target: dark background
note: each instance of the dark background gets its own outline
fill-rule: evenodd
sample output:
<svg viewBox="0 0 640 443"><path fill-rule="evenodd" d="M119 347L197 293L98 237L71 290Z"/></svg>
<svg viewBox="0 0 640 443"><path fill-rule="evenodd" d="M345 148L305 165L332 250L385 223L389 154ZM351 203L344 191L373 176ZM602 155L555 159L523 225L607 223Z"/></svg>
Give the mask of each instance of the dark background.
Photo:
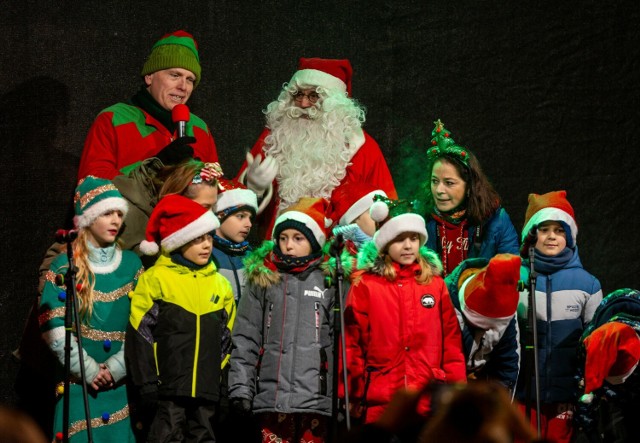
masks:
<svg viewBox="0 0 640 443"><path fill-rule="evenodd" d="M200 49L204 77L188 105L211 126L226 175L234 175L263 127L263 109L295 71L299 57L349 58L354 69L353 95L369 108L365 128L381 144L401 196L410 196L424 177L424 150L435 120L440 117L456 141L474 151L500 194L517 230L522 228L528 193L566 189L576 212L581 260L587 269L601 280L605 294L621 287L640 287L638 208L638 158L640 87L640 4L636 1L584 1L546 2L482 1L286 1L240 2L236 0L176 2L74 1L52 2L25 0L4 2L0 12L0 134L2 171L0 192L3 280L0 289L0 402L12 402L16 366L11 357L36 292L37 269L56 229L64 226L85 134L99 110L129 97L141 84L139 73L153 43L165 33L183 28L195 35Z"/></svg>

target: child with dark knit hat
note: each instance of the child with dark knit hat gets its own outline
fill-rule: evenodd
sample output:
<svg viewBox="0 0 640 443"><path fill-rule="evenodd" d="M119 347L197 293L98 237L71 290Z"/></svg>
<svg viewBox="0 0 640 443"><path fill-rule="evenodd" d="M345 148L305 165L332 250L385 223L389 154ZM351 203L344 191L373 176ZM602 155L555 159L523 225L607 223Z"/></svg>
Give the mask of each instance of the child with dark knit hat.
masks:
<svg viewBox="0 0 640 443"><path fill-rule="evenodd" d="M129 314L130 301L127 295L133 288L143 269L139 258L134 252L120 249L117 238L128 210L127 203L115 186L107 180L89 176L79 182L74 195L76 238L72 244L77 286L78 315L80 319L79 334L71 337L70 362L71 382L68 392L63 392L65 353L65 316L69 262L67 254L61 254L54 259L47 274L40 304L40 326L43 338L55 355L59 363L55 369L59 380L54 421L54 434L62 440L64 411L63 396L69 395L70 442L88 441L84 426L85 414L82 383L86 384L89 391L88 398L92 421L99 421L101 425L93 429L93 442L135 442L130 423L127 392L124 380L126 374L124 352L124 337ZM77 341L81 341L84 366L84 380L80 367L80 350ZM64 281L60 280L59 275L65 275Z"/></svg>
<svg viewBox="0 0 640 443"><path fill-rule="evenodd" d="M573 208L567 199L565 191L555 191L540 195L530 193L522 233L523 281L528 283L532 258L535 274L535 300L536 306L535 319L537 323L540 396L541 437L552 441L567 442L571 440L573 432L572 421L578 389L575 375L578 369L576 355L580 337L603 298L600 281L584 269L580 261L576 242L578 230ZM520 401L532 404L531 418L535 422L535 398L527 399L526 392L527 385L534 386L534 374L530 371L518 379L517 397ZM526 290L521 293L518 309L518 316L522 323L527 321L531 294ZM520 330L532 330L524 324ZM528 253L533 246L533 257Z"/></svg>
<svg viewBox="0 0 640 443"><path fill-rule="evenodd" d="M435 252L424 247L427 240L425 220L413 211L413 202L396 201L377 196L370 210L371 216L380 226L370 242L364 245L358 256L358 270L366 271L353 281L347 297L345 312L345 324L348 383L351 415L363 417L366 424L376 421L390 402L393 392L402 387L422 388L431 383L448 383L465 382L466 376L459 324L445 284L441 277L442 265ZM419 403L418 412L424 416L429 410L429 398Z"/></svg>
<svg viewBox="0 0 640 443"><path fill-rule="evenodd" d="M143 274L136 289L131 295L131 313L127 336L126 358L132 381L141 396L141 408L157 409L150 426L148 441L182 441L187 435L199 441L215 441L211 422L219 396L221 371L228 362L231 346L230 336L235 317L235 305L231 285L216 269L211 259L212 241L210 233L219 226L219 222L211 210L184 196L173 194L162 198L152 212L146 231L146 238L139 247L146 254L162 253L154 265Z"/></svg>
<svg viewBox="0 0 640 443"><path fill-rule="evenodd" d="M519 298L519 286L521 257L511 254L498 254L489 260L482 258L465 259L445 279L454 306L458 310L467 368L468 379L493 381L501 384L513 395L520 368L519 327L515 316Z"/></svg>
<svg viewBox="0 0 640 443"><path fill-rule="evenodd" d="M255 413L262 430L263 441L289 441L322 442L326 440L328 420L332 411L333 323L334 289L325 287L325 277L320 267L325 258L323 250L330 221L327 217L328 202L324 199L303 198L287 209L276 219L271 240L267 240L245 260L248 286L239 303L237 321L232 335L233 345L229 378L229 393L231 406L241 414Z"/></svg>

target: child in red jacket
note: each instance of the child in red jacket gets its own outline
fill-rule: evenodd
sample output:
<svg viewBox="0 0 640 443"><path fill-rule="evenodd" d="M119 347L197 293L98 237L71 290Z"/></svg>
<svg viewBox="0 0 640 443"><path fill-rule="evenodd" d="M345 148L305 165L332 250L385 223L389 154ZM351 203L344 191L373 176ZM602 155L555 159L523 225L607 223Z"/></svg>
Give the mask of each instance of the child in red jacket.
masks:
<svg viewBox="0 0 640 443"><path fill-rule="evenodd" d="M408 212L412 207L408 202L392 201L377 195L371 210L371 216L377 223L384 222L370 242L364 245L358 256L358 269L366 271L354 280L347 297L345 317L346 350L350 405L350 411L354 417L362 416L366 424L375 421L381 414L396 390L402 387L421 387L434 382L466 382L466 376L459 324L445 284L441 277L442 265L436 254L424 246L427 236L424 219L420 215ZM429 409L429 402L426 398L417 406L420 413L426 415Z"/></svg>

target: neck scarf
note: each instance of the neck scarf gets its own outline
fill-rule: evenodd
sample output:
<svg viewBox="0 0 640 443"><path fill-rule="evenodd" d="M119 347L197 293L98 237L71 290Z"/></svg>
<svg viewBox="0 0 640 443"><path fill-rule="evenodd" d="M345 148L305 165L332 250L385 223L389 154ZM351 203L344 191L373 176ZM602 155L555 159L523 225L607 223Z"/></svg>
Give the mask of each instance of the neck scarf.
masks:
<svg viewBox="0 0 640 443"><path fill-rule="evenodd" d="M189 260L182 255L178 249L170 254L171 260L175 263L186 267L192 270L198 270L202 269L208 265L211 262L212 258L210 255L208 262L203 265L199 265Z"/></svg>
<svg viewBox="0 0 640 443"><path fill-rule="evenodd" d="M440 211L434 205L433 211L434 215L443 220L453 224L457 225L461 223L466 220L466 212L467 208L462 204L457 207L449 211L444 212Z"/></svg>
<svg viewBox="0 0 640 443"><path fill-rule="evenodd" d="M304 257L294 257L285 255L281 252L279 247L276 245L270 255L271 260L277 269L281 271L293 274L301 273L320 260L322 255L322 250L320 250L313 252L309 255Z"/></svg>
<svg viewBox="0 0 640 443"><path fill-rule="evenodd" d="M246 240L240 243L235 243L221 237L214 233L213 238L213 244L216 249L218 249L228 255L233 256L240 256L245 255L249 248L249 242Z"/></svg>
<svg viewBox="0 0 640 443"><path fill-rule="evenodd" d="M175 130L175 125L173 122L171 112L161 107L155 99L151 95L145 87L142 87L131 99L131 103L145 111L157 120L172 134Z"/></svg>
<svg viewBox="0 0 640 443"><path fill-rule="evenodd" d="M574 251L570 248L566 247L563 251L556 255L552 256L546 255L540 252L536 249L534 249L534 270L545 275L550 275L565 267L573 257Z"/></svg>

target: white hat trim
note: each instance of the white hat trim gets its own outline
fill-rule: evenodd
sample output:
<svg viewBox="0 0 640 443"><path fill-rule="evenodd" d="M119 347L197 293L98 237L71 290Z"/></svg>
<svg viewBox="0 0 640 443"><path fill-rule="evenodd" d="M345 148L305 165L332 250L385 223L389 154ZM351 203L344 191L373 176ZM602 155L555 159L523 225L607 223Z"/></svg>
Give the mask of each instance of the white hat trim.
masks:
<svg viewBox="0 0 640 443"><path fill-rule="evenodd" d="M208 210L205 213L195 220L161 240L161 245L167 252L171 252L197 238L202 235L209 233L218 228L220 224L217 218L212 211Z"/></svg>
<svg viewBox="0 0 640 443"><path fill-rule="evenodd" d="M325 245L326 237L323 231L314 219L307 214L299 211L287 211L278 217L274 224L274 228L272 232L272 237L275 232L277 226L281 223L287 220L292 220L297 221L305 225L313 234L316 240L321 247ZM273 239L276 241L278 239Z"/></svg>
<svg viewBox="0 0 640 443"><path fill-rule="evenodd" d="M617 375L609 375L605 377L605 380L611 384L616 385L624 383L630 376L635 370L638 366L637 362L631 369L623 374Z"/></svg>
<svg viewBox="0 0 640 443"><path fill-rule="evenodd" d="M219 194L215 207L215 212L219 212L232 207L251 206L256 212L258 209L257 197L254 192L248 189L230 189Z"/></svg>
<svg viewBox="0 0 640 443"><path fill-rule="evenodd" d="M394 217L382 225L382 226L374 235L373 239L379 251L383 250L389 242L399 235L405 232L415 232L419 234L421 238L421 246L426 243L428 236L426 229L424 218L417 214L411 213L406 213Z"/></svg>
<svg viewBox="0 0 640 443"><path fill-rule="evenodd" d="M113 210L120 210L123 214L123 218L125 218L128 211L128 203L123 197L109 197L98 202L90 206L87 210L83 211L82 215L76 217L76 222L77 228L83 228L91 225L93 221L103 214Z"/></svg>
<svg viewBox="0 0 640 443"><path fill-rule="evenodd" d="M376 195L382 195L387 197L386 193L381 190L376 190L369 193L362 197L353 204L351 206L340 219L339 224L342 226L350 224L355 220L362 214L370 208L373 203L373 197Z"/></svg>
<svg viewBox="0 0 640 443"><path fill-rule="evenodd" d="M312 69L304 69L296 72L291 79L290 83L296 82L301 85L318 86L328 89L334 90L338 90L345 93L347 92L347 86L343 81L336 77L323 71Z"/></svg>
<svg viewBox="0 0 640 443"><path fill-rule="evenodd" d="M522 240L523 242L531 228L534 224L539 225L546 221L561 221L567 224L571 231L571 236L573 240L573 244L576 245L576 241L578 229L574 218L570 216L567 212L555 207L545 207L536 212L529 220L526 224L522 232Z"/></svg>

